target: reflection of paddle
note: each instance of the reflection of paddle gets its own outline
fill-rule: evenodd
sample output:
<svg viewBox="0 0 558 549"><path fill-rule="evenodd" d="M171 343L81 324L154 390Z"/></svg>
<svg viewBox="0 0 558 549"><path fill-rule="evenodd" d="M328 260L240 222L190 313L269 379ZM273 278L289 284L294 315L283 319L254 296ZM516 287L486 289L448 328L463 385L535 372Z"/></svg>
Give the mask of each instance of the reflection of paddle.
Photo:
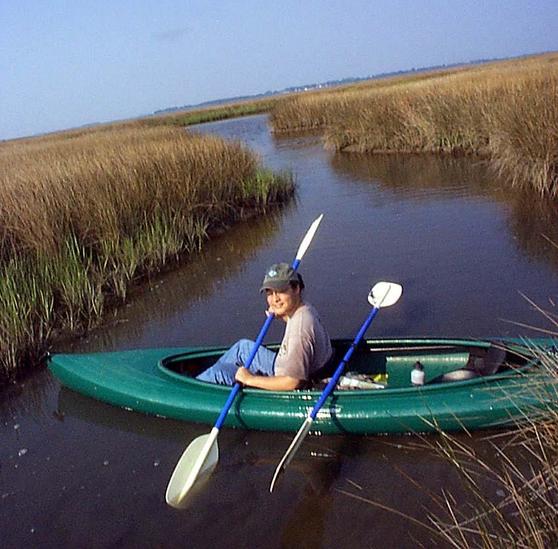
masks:
<svg viewBox="0 0 558 549"><path fill-rule="evenodd" d="M323 391L317 402L308 415L276 469L270 487L270 492L272 492L280 474L284 471L292 459L308 433L319 411L330 394L336 385L342 373L354 350L364 335L369 326L381 307L386 307L395 304L400 298L402 291L402 287L398 284L387 282L378 282L372 289L368 297L368 301L373 307L368 317L362 325L352 344L341 361L334 374Z"/></svg>
<svg viewBox="0 0 558 549"><path fill-rule="evenodd" d="M185 450L175 468L166 490L166 502L177 509L186 506L186 496L196 481L207 477L216 465L218 461L218 451L217 436L236 397L241 387L237 381L234 386L211 432L196 438ZM323 217L323 213L311 225L302 241L291 267L296 271L304 255L312 240ZM250 354L244 367L249 368L272 322L274 315L270 314L266 320L254 344Z"/></svg>

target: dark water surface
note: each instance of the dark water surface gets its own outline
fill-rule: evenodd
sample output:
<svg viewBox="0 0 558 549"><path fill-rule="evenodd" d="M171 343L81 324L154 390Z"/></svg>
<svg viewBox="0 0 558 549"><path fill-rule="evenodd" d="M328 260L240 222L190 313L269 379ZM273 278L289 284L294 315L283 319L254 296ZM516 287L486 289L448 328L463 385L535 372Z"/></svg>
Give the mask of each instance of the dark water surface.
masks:
<svg viewBox="0 0 558 549"><path fill-rule="evenodd" d="M517 323L546 327L543 317L519 293L548 309L558 300L558 250L545 237L558 242L558 217L555 206L542 203L535 197L506 190L475 159L413 156L374 157L326 152L315 137L273 139L263 116L202 125L197 130L242 140L259 153L267 167L293 170L298 183L297 199L277 213L240 225L213 241L187 266L158 278L134 292L133 299L87 340L68 344L56 350L115 350L135 347L228 344L241 337L255 337L263 322L264 302L257 292L266 266L279 260L290 262L307 227L322 212L326 217L300 268L307 284L307 299L316 306L333 337L353 337L369 310L366 299L370 287L378 280L393 280L405 286L401 302L379 314L369 332L370 336L426 335L449 336L537 335ZM168 478L187 443L210 427L144 416L87 399L63 388L44 370L0 394L0 539L3 546L76 547L400 547L432 546L430 533L412 522L354 497L374 500L407 516L421 519L438 509L429 491L453 490L462 501L458 479L451 467L428 451L410 448L418 437L314 437L303 446L273 495L267 491L275 467L293 436L225 429L219 435L220 463L205 488L185 511L172 510L163 501ZM476 434L471 443L491 461L495 454L482 440L486 433ZM280 340L282 330L277 322L267 340ZM498 498L497 487L487 485L488 495Z"/></svg>

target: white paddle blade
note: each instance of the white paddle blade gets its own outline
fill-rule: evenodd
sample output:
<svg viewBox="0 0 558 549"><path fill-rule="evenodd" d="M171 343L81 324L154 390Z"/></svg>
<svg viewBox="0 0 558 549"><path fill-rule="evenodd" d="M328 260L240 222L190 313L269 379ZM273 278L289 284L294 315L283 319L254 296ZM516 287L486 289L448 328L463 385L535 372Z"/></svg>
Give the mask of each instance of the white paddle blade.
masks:
<svg viewBox="0 0 558 549"><path fill-rule="evenodd" d="M270 487L270 493L272 492L279 477L289 464L311 428L313 421L311 417L307 417L305 421L300 428L280 462L276 468Z"/></svg>
<svg viewBox="0 0 558 549"><path fill-rule="evenodd" d="M209 476L215 467L218 461L218 448L217 439L218 429L213 428L211 432L205 435L200 436L193 440L183 453L174 470L166 490L166 500L167 504L175 508L180 509L185 507L187 503L187 495L196 482L201 482Z"/></svg>
<svg viewBox="0 0 558 549"><path fill-rule="evenodd" d="M307 232L300 245L297 252L295 259L297 260L301 260L309 246L314 236L323 217L322 213L312 224Z"/></svg>
<svg viewBox="0 0 558 549"><path fill-rule="evenodd" d="M369 303L374 307L378 308L391 306L397 302L401 296L403 290L401 285L390 282L377 282L372 289L368 297Z"/></svg>

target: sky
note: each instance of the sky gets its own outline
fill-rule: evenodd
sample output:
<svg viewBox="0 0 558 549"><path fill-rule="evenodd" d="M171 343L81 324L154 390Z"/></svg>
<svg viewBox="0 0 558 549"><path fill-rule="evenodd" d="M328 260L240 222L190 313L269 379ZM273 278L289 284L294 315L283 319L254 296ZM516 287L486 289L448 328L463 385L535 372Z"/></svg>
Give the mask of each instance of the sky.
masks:
<svg viewBox="0 0 558 549"><path fill-rule="evenodd" d="M150 0L0 0L0 139L8 139L95 123L125 119L150 114L157 110L235 96L251 95L298 85L476 60L508 57L558 50L558 0L274 0Z"/></svg>

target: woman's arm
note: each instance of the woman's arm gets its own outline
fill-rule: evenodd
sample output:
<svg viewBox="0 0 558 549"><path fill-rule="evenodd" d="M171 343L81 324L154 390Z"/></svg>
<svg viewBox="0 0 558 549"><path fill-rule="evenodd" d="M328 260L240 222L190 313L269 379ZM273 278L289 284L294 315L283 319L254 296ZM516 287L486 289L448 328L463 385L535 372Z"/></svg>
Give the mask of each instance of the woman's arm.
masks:
<svg viewBox="0 0 558 549"><path fill-rule="evenodd" d="M281 391L293 390L299 388L302 384L301 380L288 376L270 376L254 375L247 369L243 367L239 367L236 373L235 379L245 386L268 390Z"/></svg>

